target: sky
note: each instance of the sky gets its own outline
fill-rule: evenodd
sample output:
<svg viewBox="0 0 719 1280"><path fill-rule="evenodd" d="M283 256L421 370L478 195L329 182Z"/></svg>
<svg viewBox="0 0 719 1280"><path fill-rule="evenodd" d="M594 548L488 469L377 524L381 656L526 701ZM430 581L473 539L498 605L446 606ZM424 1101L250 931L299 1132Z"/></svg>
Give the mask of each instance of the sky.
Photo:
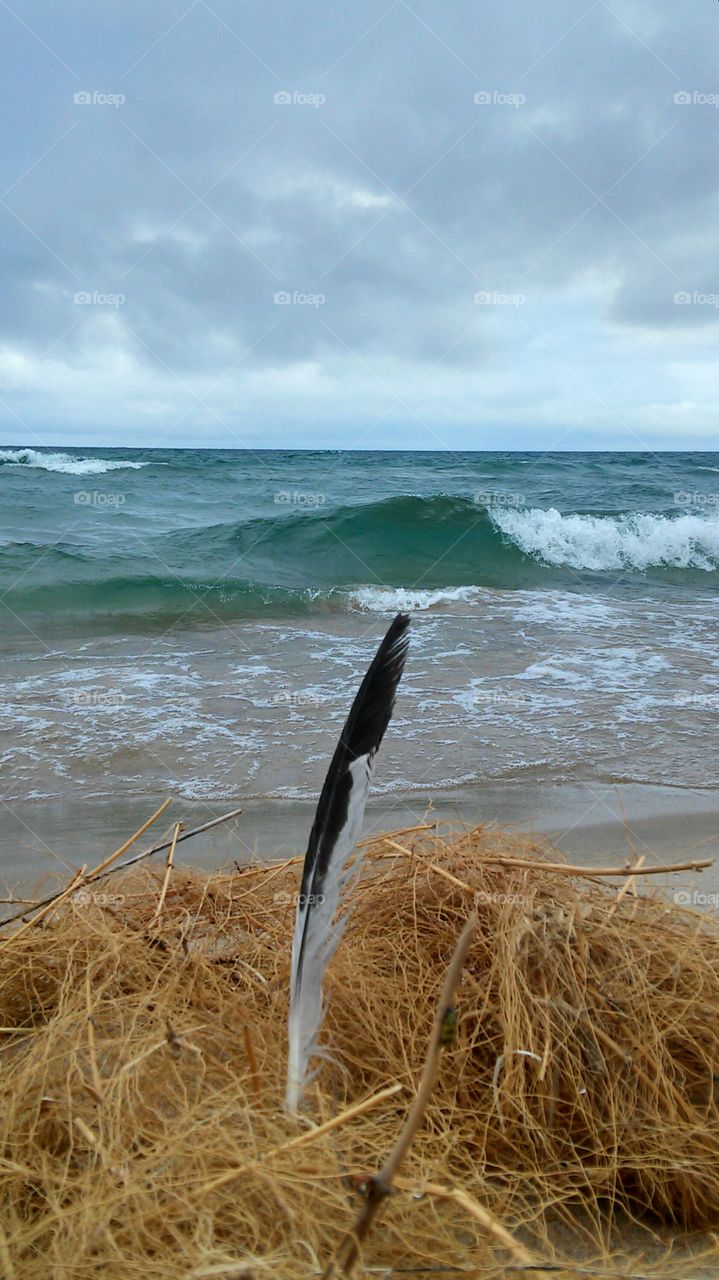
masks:
<svg viewBox="0 0 719 1280"><path fill-rule="evenodd" d="M459 2L440 0L351 0L333 5L306 0L127 0L61 0L52 6L0 0L0 106L0 443L34 446L68 444L235 447L617 449L714 448L717 442L719 307L719 4L714 0L679 6L639 0Z"/></svg>

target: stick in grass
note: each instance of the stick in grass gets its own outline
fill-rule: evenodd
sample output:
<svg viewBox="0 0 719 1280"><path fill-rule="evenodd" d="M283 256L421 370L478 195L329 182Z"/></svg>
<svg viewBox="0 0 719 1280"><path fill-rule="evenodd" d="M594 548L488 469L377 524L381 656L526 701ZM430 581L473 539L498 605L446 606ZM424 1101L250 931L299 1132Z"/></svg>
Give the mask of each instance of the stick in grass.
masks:
<svg viewBox="0 0 719 1280"><path fill-rule="evenodd" d="M71 892L103 877L113 863L126 852L130 846L157 820L166 809L172 800L168 797L150 818L127 840L119 848L109 855L87 873L85 866L75 874L69 884L62 890L37 904L40 908L13 937L13 942L29 927L37 924L48 915L53 906L68 897ZM21 912L5 919L1 924L7 924L18 918L23 918L30 913Z"/></svg>
<svg viewBox="0 0 719 1280"><path fill-rule="evenodd" d="M120 872L157 853L168 849L172 843L172 837L135 855L118 865L108 866L109 859L104 862L105 869L100 871L96 869L85 877L85 884L102 880L113 874ZM198 827L179 835L176 844L189 839L240 815L242 810L238 808L217 818L212 819ZM68 892L64 889L35 902L31 905L40 908L49 906ZM7 917L0 922L0 928L27 916L29 912L25 910ZM146 829L149 822L136 835L133 840ZM112 858L119 856L120 851L116 851ZM130 846L131 841L125 844L124 849Z"/></svg>
<svg viewBox="0 0 719 1280"><path fill-rule="evenodd" d="M180 833L183 829L183 822L176 822L171 842L166 861L166 868L161 891L156 910L150 923L150 927L159 925L173 867L174 865L174 855L176 846Z"/></svg>
<svg viewBox="0 0 719 1280"><path fill-rule="evenodd" d="M84 877L85 869L84 865L74 876L66 887L52 898L14 934L0 942L0 948L13 944L29 929L39 924L50 912L54 906L67 898L85 882Z"/></svg>
<svg viewBox="0 0 719 1280"><path fill-rule="evenodd" d="M342 1241L336 1257L325 1270L322 1280L332 1280L340 1271L345 1275L350 1275L358 1258L361 1246L391 1191L398 1171L424 1119L437 1076L442 1049L447 1043L447 1027L454 1024L453 1001L462 971L478 922L478 916L474 912L465 925L457 942L445 979L435 1016L428 1049L419 1086L405 1123L395 1144L378 1175L368 1180L367 1199L359 1214L352 1230ZM523 1251L522 1261L531 1261L530 1256Z"/></svg>
<svg viewBox="0 0 719 1280"><path fill-rule="evenodd" d="M98 1103L103 1101L102 1083L97 1060L95 1034L95 1026L92 1008L90 981L90 973L88 968L85 975L85 988L87 1016L88 1053L92 1078L92 1091L95 1095Z"/></svg>

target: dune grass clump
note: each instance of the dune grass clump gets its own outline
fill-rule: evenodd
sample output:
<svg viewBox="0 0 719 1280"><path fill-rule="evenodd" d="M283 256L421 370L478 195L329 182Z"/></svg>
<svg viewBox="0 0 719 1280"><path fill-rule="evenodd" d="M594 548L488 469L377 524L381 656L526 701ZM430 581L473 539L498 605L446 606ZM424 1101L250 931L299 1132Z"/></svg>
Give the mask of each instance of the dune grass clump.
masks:
<svg viewBox="0 0 719 1280"><path fill-rule="evenodd" d="M430 832L398 833L372 841L348 929L328 973L324 1041L331 1051L309 1092L308 1118L298 1123L283 1112L290 947L300 864L255 865L209 874L174 868L171 875L138 870L67 897L34 928L0 934L0 1272L6 1277L239 1278L321 1276L357 1215L363 1183L381 1166L400 1129L420 1077L440 988L456 941L473 907L480 917L456 1001L456 1035L443 1051L440 1074L426 1116L382 1215L365 1244L359 1274L370 1268L463 1270L482 1275L533 1275L525 1266L552 1262L554 1275L600 1274L620 1234L639 1221L665 1242L675 1235L691 1253L692 1233L704 1232L690 1272L684 1255L674 1275L716 1273L719 1245L710 1234L719 1221L719 932L714 920L604 881L549 868L530 841L481 828L449 839ZM585 1267L562 1256L570 1248ZM660 1274L672 1274L667 1254Z"/></svg>

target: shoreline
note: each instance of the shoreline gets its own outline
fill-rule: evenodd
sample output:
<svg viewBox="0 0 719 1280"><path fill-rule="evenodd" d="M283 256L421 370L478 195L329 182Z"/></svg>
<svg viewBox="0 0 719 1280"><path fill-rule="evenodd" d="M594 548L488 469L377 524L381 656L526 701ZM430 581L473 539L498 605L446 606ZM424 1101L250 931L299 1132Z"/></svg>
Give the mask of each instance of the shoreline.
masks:
<svg viewBox="0 0 719 1280"><path fill-rule="evenodd" d="M445 830L482 825L497 826L544 840L574 864L619 865L643 854L647 864L693 858L709 858L718 853L719 789L661 787L636 784L591 784L553 785L530 783L372 797L368 803L363 837L432 820ZM59 876L62 881L84 863L91 864L122 844L165 797L151 796L113 799L28 801L5 809L0 852L3 887L16 891ZM219 801L173 800L163 821L134 847L138 851L160 841L168 825L180 820L190 829L241 806L243 815L178 847L177 863L205 870L225 863L276 860L304 854L317 800L237 799ZM719 894L719 865L702 872L671 876L671 889L693 893L698 883L703 896ZM664 877L653 877L658 888Z"/></svg>

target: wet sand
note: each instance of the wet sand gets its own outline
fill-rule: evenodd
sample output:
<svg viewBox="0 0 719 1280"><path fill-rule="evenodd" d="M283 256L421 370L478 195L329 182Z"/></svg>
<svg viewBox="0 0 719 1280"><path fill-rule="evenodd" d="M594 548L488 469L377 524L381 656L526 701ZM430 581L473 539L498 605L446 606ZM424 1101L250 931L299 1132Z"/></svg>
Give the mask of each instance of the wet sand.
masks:
<svg viewBox="0 0 719 1280"><path fill-rule="evenodd" d="M532 785L488 787L370 799L366 814L365 835L435 820L447 828L493 823L545 838L576 865L622 865L629 858L644 855L646 865L717 857L717 864L705 871L653 877L651 882L690 897L689 904L716 910L719 906L719 790L660 787L588 785L552 787ZM65 879L83 864L93 865L126 840L166 797L149 795L146 800L36 801L4 807L0 841L0 882L6 891L20 892L50 876ZM304 852L314 812L315 801L237 800L210 803L175 799L156 827L134 847L138 850L160 841L171 824L181 819L189 830L240 806L243 815L177 847L177 865L213 867L225 862L291 857Z"/></svg>

